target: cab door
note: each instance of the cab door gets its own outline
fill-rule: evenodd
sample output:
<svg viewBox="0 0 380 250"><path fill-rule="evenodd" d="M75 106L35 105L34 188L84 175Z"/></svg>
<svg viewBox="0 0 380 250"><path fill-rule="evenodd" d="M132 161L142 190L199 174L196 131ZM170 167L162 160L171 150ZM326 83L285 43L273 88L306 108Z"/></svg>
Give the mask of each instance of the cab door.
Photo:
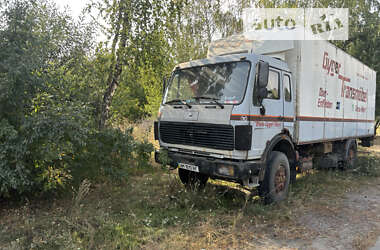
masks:
<svg viewBox="0 0 380 250"><path fill-rule="evenodd" d="M293 137L294 131L295 105L294 107L295 96L292 94L295 93L293 89L291 74L287 72L283 72L282 79L283 77L283 109L284 115L283 119L284 123L284 129L288 130L291 136Z"/></svg>
<svg viewBox="0 0 380 250"><path fill-rule="evenodd" d="M283 128L283 116L284 112L282 79L282 75L280 70L273 68L269 68L268 84L267 87L268 93L267 98L264 99L262 103L265 110L265 114L259 119L265 121L264 127L269 131L272 136L281 132Z"/></svg>
<svg viewBox="0 0 380 250"><path fill-rule="evenodd" d="M266 146L266 142L271 139L282 131L283 127L284 105L283 97L282 78L282 71L275 68L271 67L269 68L268 83L267 87L268 93L267 98L263 98L262 105L263 108L253 105L251 118L253 130L252 157L261 155L264 150ZM264 108L265 112L262 112Z"/></svg>

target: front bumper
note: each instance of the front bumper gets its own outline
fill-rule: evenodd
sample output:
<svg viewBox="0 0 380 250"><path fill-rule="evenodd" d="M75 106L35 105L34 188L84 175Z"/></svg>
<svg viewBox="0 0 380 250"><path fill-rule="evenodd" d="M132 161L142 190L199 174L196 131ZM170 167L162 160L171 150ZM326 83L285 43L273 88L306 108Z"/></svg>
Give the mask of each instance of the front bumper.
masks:
<svg viewBox="0 0 380 250"><path fill-rule="evenodd" d="M169 165L174 168L178 167L179 163L183 163L198 166L200 173L207 175L215 179L222 179L231 181L239 183L245 185L251 181L249 180L255 179L258 183L258 178L260 171L264 165L261 161L257 160L248 161L236 160L231 160L221 159L205 156L201 156L189 154L173 152L168 151ZM160 160L159 151L155 151L155 161L158 163L162 163Z"/></svg>

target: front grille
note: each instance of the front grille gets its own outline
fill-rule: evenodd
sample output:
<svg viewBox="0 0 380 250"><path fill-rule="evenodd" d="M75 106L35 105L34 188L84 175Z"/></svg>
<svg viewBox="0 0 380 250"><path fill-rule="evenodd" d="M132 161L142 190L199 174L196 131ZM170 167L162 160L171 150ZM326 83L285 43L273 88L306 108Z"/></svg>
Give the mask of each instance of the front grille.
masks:
<svg viewBox="0 0 380 250"><path fill-rule="evenodd" d="M202 123L173 122L161 121L159 127L160 137L163 142L171 144L178 144L185 145L196 146L215 149L228 150L234 150L234 128L230 125L222 125Z"/></svg>

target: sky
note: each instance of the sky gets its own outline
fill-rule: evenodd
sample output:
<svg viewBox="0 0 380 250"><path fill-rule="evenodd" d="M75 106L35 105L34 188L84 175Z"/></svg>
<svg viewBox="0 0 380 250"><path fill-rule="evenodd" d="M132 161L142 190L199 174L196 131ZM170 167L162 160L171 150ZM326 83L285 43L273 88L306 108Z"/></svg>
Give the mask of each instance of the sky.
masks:
<svg viewBox="0 0 380 250"><path fill-rule="evenodd" d="M74 17L78 17L80 14L82 10L89 1L90 0L54 0L54 1L61 10L63 10L65 6L68 6L71 12Z"/></svg>
<svg viewBox="0 0 380 250"><path fill-rule="evenodd" d="M80 15L82 11L91 0L53 0L57 5L60 10L64 10L65 7L68 7L69 13L75 18L76 18ZM98 42L102 41L106 41L107 39L106 35L98 31L96 35L95 36L95 40ZM96 20L99 21L105 25L101 20Z"/></svg>
<svg viewBox="0 0 380 250"><path fill-rule="evenodd" d="M62 11L67 5L73 17L77 18L81 13L82 9L92 0L53 0ZM98 34L96 38L97 41L104 41L107 37L103 34ZM223 6L227 6L229 2L230 4L236 1L237 0L224 0L223 2ZM219 38L220 34L214 34L214 40Z"/></svg>

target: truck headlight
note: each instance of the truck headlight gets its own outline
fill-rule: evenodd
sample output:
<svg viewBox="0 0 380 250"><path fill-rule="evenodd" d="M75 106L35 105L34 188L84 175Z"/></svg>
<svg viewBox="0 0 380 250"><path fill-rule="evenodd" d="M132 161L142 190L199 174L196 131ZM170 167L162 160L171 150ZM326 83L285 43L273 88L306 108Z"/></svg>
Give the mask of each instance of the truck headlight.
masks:
<svg viewBox="0 0 380 250"><path fill-rule="evenodd" d="M220 175L229 176L234 176L234 168L233 166L225 165L219 165L217 170Z"/></svg>

